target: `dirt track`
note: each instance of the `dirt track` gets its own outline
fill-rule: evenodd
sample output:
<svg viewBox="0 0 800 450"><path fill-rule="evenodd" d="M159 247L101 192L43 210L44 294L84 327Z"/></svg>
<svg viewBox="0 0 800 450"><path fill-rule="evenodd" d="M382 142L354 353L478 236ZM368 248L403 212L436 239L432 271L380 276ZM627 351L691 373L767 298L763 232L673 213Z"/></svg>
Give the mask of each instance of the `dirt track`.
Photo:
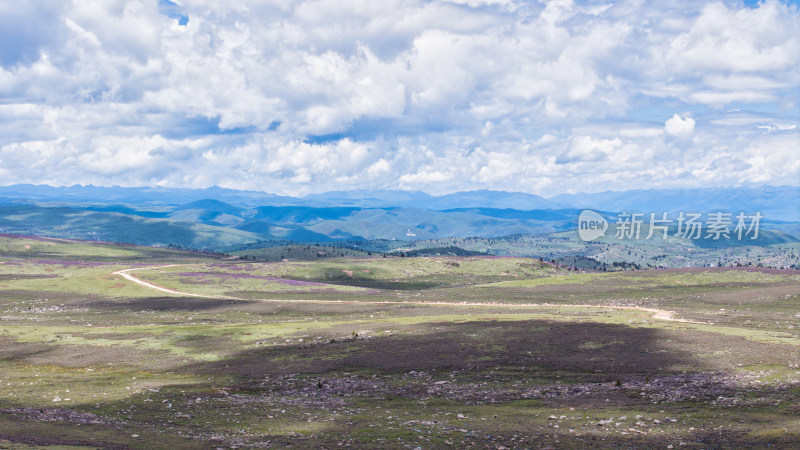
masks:
<svg viewBox="0 0 800 450"><path fill-rule="evenodd" d="M356 304L404 304L438 306L480 306L503 307L566 307L589 308L612 309L638 311L650 313L653 319L674 322L702 324L706 323L691 320L675 318L672 311L644 307L630 306L574 304L526 303L457 302L409 301L363 301L321 300L317 299L311 300L270 300L264 299L265 301L323 303ZM112 273L142 286L159 291L172 294L185 296L211 298L207 296L175 290L159 286L136 277L128 273L137 270L149 270L180 266L182 264L173 264L169 265L135 268L120 270ZM233 297L225 297L225 299L244 300Z"/></svg>
<svg viewBox="0 0 800 450"><path fill-rule="evenodd" d="M162 287L138 278L127 273L136 270L156 269L179 266L176 264L171 265L159 266L136 268L126 269L113 272L114 275L119 275L128 280L145 287L163 292L179 295L197 297L204 297L203 295L188 293Z"/></svg>

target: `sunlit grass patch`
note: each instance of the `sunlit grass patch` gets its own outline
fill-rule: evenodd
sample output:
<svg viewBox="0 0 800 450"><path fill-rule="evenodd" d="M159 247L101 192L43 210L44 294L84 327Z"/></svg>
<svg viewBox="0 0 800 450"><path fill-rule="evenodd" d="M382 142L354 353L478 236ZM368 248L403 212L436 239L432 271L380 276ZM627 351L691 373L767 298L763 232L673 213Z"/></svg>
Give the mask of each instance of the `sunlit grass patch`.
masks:
<svg viewBox="0 0 800 450"><path fill-rule="evenodd" d="M133 395L174 385L189 385L201 383L202 379L194 376L169 373L156 373L136 370L123 365L107 364L94 365L89 367L69 367L49 365L37 365L22 363L4 362L0 374L0 398L3 404L8 406L59 407L94 407L97 403L113 402L128 398Z"/></svg>
<svg viewBox="0 0 800 450"><path fill-rule="evenodd" d="M368 289L350 286L344 286L333 284L272 276L259 271L255 266L247 265L184 265L134 271L130 274L159 286L190 293L210 296L225 297L237 292L263 293L265 295L272 293L369 293Z"/></svg>

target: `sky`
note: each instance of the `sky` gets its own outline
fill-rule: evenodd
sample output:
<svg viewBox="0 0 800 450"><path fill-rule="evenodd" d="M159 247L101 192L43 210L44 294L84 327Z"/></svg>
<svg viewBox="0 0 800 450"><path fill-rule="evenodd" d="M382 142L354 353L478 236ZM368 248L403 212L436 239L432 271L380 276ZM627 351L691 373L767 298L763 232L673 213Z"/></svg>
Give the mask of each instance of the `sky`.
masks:
<svg viewBox="0 0 800 450"><path fill-rule="evenodd" d="M334 190L375 189L421 190L434 194L480 189L515 191L551 196L563 193L680 187L800 185L800 8L797 1L692 1L342 0L195 0L30 0L0 3L0 184L220 187L296 195Z"/></svg>

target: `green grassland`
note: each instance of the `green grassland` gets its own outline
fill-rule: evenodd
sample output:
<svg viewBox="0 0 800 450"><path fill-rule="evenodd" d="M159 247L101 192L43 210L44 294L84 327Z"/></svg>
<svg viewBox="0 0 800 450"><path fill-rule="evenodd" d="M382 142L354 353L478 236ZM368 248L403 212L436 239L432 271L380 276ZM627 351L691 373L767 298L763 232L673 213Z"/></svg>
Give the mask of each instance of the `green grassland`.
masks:
<svg viewBox="0 0 800 450"><path fill-rule="evenodd" d="M494 238L451 238L417 241L412 243L392 242L369 242L362 244L364 248L373 248L392 253L406 252L438 247L455 246L466 250L498 255L533 257L556 261L563 265L581 266L580 261L588 257L596 264L584 266L591 269L619 270L613 263L634 265L644 268L677 268L711 266L733 266L800 267L800 244L795 237L776 231L763 230L756 241L744 240L683 239L672 236L663 241L658 233L653 238L645 239L648 233L646 224L642 229L640 239L616 239L612 223L606 237L588 243L581 240L575 230L543 235L517 235Z"/></svg>
<svg viewBox="0 0 800 450"><path fill-rule="evenodd" d="M582 448L586 447L667 448L796 447L800 438L800 271L754 268L715 268L582 273L528 257L386 257L370 255L277 261L253 261L165 249L0 235L0 447L121 448L229 448L233 447L356 448ZM112 273L125 268L131 276L178 293L159 291ZM664 320L643 307L664 310L685 321Z"/></svg>
<svg viewBox="0 0 800 450"><path fill-rule="evenodd" d="M462 258L446 257L394 258L337 258L318 261L286 261L278 263L246 262L204 265L185 265L141 271L136 274L146 280L162 283L165 287L208 295L212 293L236 295L234 289L247 290L258 285L265 286L264 296L287 291L268 284L280 283L286 287L292 281L309 284L294 286L293 290L303 292L313 287L341 290L345 287L377 288L384 290L419 290L522 279L535 279L567 272L555 266L526 258L494 258L477 256ZM376 292L361 290L367 294L375 296Z"/></svg>

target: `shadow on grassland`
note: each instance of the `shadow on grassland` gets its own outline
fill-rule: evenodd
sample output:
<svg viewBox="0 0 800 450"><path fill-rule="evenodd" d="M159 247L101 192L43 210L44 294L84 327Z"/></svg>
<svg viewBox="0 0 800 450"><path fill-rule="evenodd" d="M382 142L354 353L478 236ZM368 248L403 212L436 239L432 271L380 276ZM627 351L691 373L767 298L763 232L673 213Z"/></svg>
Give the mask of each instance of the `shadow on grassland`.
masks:
<svg viewBox="0 0 800 450"><path fill-rule="evenodd" d="M102 412L90 408L95 400L86 399L82 409L103 414L95 426L62 426L48 418L55 415L69 425L96 417L56 408L0 412L0 436L15 442L58 444L74 443L103 447L130 445L136 448L174 448L230 446L240 441L246 423L231 428L231 418L261 417L264 423L283 423L288 430L305 430L309 410L331 419L326 428L315 431L315 438L293 433L251 437L255 441L269 441L272 446L333 447L347 436L369 433L340 408L357 409L380 418L387 408L404 408L435 396L448 412L451 405L519 401L521 393L542 388L531 384L512 389L510 384L528 376L550 384L538 398L542 408L568 405L591 408L623 407L650 404L665 395L693 388L691 374L681 375L684 370L703 371L719 369L723 357L697 356L699 346L706 346L706 356L721 348L734 349L725 364L775 361L799 354L781 354L788 346L764 344L712 333L632 327L618 324L576 323L541 320L523 321L480 321L461 323L444 322L396 327L393 335L246 350L222 361L186 364L173 371L199 375L221 375L196 385L175 385L103 405ZM491 434L504 442L523 434L532 439L551 437L576 447L590 446L652 447L663 444L663 437L606 433L571 436L566 427L558 431L522 421L517 429ZM754 396L788 404L786 394L766 385L747 392L714 377L706 377L700 386L705 396L687 405L668 399L659 406L675 417L688 408L712 407L721 398L740 401L752 400ZM739 431L715 431L679 431L678 437L708 448L789 443L796 435L752 437ZM35 357L47 348L38 343L3 354L0 350L0 359L47 363ZM239 377L240 382L227 392L215 388L217 380L227 380L229 374ZM96 357L134 360L143 356L110 348L114 353ZM567 383L592 382L595 392L574 392ZM448 384L436 385L430 374L436 371ZM478 436L465 436L469 443L490 444ZM348 324L335 329L335 336L346 335ZM410 370L428 372L425 377L407 376ZM761 409L746 419L765 420ZM274 411L288 414L288 418L266 416ZM452 383L446 375L448 371L459 372ZM641 380L643 374L653 377L652 383ZM83 360L78 366L101 363ZM354 371L360 376L350 377L344 371ZM290 374L309 374L305 377L281 376ZM618 387L613 383L594 383L622 380ZM63 437L50 441L57 431ZM160 430L170 430L166 435L156 434ZM725 409L726 415L740 410ZM0 341L4 348L12 343ZM131 433L142 436L132 440Z"/></svg>
<svg viewBox="0 0 800 450"><path fill-rule="evenodd" d="M162 297L149 297L130 299L104 300L96 301L86 304L90 310L123 311L140 311L144 310L153 311L203 311L223 309L252 304L254 301L197 297L173 297L166 296Z"/></svg>
<svg viewBox="0 0 800 450"><path fill-rule="evenodd" d="M677 338L661 330L610 324L577 323L535 320L531 321L479 321L463 323L436 323L410 326L393 335L332 341L249 350L223 361L198 364L182 368L185 372L236 375L244 380L261 378L270 374L317 374L335 371L361 371L387 373L406 371L451 370L478 372L498 366L518 366L553 374L562 373L597 379L607 379L612 375L664 373L688 368L705 369L703 362L676 346L662 343Z"/></svg>

